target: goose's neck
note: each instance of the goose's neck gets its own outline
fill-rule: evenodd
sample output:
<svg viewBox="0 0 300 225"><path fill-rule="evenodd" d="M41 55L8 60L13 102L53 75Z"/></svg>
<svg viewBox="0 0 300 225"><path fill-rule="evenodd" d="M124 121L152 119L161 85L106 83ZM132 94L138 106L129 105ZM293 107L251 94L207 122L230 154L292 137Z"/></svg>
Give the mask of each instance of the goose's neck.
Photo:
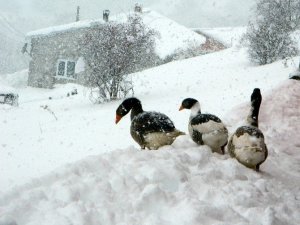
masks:
<svg viewBox="0 0 300 225"><path fill-rule="evenodd" d="M190 119L190 120L199 114L201 114L201 112L200 103L198 102L194 104L194 106L189 110L191 110Z"/></svg>
<svg viewBox="0 0 300 225"><path fill-rule="evenodd" d="M255 100L251 102L251 106L249 114L247 118L247 123L252 126L258 127L258 120L260 105L261 101Z"/></svg>
<svg viewBox="0 0 300 225"><path fill-rule="evenodd" d="M139 106L134 106L131 110L131 121L132 121L134 117L143 112L144 112L141 105L137 105Z"/></svg>

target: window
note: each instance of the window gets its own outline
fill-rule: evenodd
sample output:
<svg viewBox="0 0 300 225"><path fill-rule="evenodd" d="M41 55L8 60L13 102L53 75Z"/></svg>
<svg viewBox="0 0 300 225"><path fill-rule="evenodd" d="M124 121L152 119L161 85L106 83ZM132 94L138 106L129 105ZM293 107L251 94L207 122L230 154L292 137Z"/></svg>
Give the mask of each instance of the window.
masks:
<svg viewBox="0 0 300 225"><path fill-rule="evenodd" d="M67 76L69 77L70 76L74 76L75 72L75 62L68 61L67 64Z"/></svg>
<svg viewBox="0 0 300 225"><path fill-rule="evenodd" d="M56 76L57 76L68 79L76 79L77 77L75 73L75 67L76 63L74 61L68 60L59 60L57 66L57 71Z"/></svg>
<svg viewBox="0 0 300 225"><path fill-rule="evenodd" d="M65 62L64 61L60 61L58 65L58 69L57 74L59 76L64 76L65 72Z"/></svg>

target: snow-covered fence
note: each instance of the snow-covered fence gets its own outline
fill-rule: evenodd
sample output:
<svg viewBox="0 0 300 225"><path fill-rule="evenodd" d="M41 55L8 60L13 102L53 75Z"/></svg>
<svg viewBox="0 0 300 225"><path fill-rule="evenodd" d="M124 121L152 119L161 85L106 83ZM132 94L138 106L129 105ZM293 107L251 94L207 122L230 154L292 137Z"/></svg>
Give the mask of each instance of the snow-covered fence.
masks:
<svg viewBox="0 0 300 225"><path fill-rule="evenodd" d="M18 94L10 93L0 93L0 103L3 104L8 104L16 106L18 106L18 98L19 98Z"/></svg>

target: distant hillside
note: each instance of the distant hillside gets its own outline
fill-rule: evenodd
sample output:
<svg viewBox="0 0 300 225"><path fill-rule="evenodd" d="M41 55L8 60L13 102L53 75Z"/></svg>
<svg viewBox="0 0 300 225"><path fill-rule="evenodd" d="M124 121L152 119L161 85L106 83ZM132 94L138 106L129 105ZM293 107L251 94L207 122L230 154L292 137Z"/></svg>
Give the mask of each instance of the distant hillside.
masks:
<svg viewBox="0 0 300 225"><path fill-rule="evenodd" d="M28 63L26 59L21 52L22 47L24 38L24 34L16 28L14 26L10 21L10 15L5 15L0 12L0 73L7 73L16 71L26 67Z"/></svg>

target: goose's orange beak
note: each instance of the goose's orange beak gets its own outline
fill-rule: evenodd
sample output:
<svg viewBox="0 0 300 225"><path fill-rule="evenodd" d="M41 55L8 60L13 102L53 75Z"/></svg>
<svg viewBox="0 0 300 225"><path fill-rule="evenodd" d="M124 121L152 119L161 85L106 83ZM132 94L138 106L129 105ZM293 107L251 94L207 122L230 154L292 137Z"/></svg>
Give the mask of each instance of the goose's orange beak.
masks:
<svg viewBox="0 0 300 225"><path fill-rule="evenodd" d="M122 116L118 115L117 113L116 116L115 123L117 124L122 118Z"/></svg>
<svg viewBox="0 0 300 225"><path fill-rule="evenodd" d="M185 108L181 105L179 109L179 111L183 110Z"/></svg>

